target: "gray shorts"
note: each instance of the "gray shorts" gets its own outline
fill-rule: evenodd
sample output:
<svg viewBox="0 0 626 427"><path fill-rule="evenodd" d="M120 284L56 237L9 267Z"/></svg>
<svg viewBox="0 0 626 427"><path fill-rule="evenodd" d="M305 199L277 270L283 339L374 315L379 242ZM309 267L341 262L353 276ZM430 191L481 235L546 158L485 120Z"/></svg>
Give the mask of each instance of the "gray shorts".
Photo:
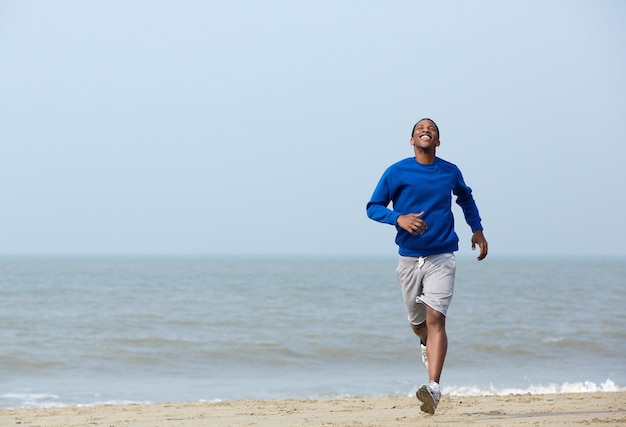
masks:
<svg viewBox="0 0 626 427"><path fill-rule="evenodd" d="M410 257L400 256L399 262L396 271L407 310L410 323L416 326L426 321L426 305L446 315L453 294L456 265L454 253L451 252L423 257Z"/></svg>

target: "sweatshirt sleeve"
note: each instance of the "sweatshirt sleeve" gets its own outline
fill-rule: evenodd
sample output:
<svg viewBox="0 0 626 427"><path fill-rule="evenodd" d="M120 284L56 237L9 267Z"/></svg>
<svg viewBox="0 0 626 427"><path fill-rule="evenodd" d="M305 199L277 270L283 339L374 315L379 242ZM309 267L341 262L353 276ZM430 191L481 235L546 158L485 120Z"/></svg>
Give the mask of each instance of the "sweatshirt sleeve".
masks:
<svg viewBox="0 0 626 427"><path fill-rule="evenodd" d="M466 185L459 170L459 173L457 183L455 188L452 193L457 196L456 202L462 209L466 222L471 228L472 232L483 229L478 209L472 194L472 191L470 187Z"/></svg>
<svg viewBox="0 0 626 427"><path fill-rule="evenodd" d="M366 207L367 216L371 219L379 222L393 225L397 225L397 218L401 215L388 207L391 201L391 190L389 182L389 175L387 171L382 177L375 189L371 198Z"/></svg>

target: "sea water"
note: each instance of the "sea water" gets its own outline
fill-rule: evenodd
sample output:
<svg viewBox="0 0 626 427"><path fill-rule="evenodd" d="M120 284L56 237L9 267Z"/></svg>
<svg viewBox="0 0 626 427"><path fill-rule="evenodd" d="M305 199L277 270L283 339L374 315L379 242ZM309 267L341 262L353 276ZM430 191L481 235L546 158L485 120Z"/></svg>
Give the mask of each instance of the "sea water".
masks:
<svg viewBox="0 0 626 427"><path fill-rule="evenodd" d="M409 328L395 273L396 256L380 257L8 257L0 258L0 408L148 402L396 395L410 396L428 378L419 358L418 341ZM447 318L449 349L441 382L443 392L455 395L624 390L626 383L626 258L499 258L494 256L481 262L458 256L455 294Z"/></svg>

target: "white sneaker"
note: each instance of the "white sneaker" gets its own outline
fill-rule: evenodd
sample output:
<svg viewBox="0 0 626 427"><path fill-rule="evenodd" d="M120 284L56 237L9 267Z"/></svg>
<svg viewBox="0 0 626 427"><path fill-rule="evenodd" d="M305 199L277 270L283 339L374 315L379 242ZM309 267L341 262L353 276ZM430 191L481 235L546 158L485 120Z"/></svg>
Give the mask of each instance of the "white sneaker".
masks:
<svg viewBox="0 0 626 427"><path fill-rule="evenodd" d="M427 354L426 350L426 346L420 343L421 349L421 356L422 362L427 372L429 372L429 367Z"/></svg>
<svg viewBox="0 0 626 427"><path fill-rule="evenodd" d="M421 410L432 415L437 407L440 400L441 395L438 384L432 381L429 385L424 385L417 390L416 397L423 403L420 407Z"/></svg>

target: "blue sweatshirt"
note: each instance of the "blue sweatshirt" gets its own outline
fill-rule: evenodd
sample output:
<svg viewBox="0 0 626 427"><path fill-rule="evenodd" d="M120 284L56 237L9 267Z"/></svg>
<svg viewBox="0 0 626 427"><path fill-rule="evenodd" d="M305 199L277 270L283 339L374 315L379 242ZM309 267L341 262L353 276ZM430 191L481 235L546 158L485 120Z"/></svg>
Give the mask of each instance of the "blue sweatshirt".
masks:
<svg viewBox="0 0 626 427"><path fill-rule="evenodd" d="M434 163L425 165L418 163L414 157L410 157L391 165L383 174L367 206L368 217L379 222L395 225L397 230L396 243L399 247L399 255L417 257L456 251L458 250L458 237L454 230L454 220L452 210L452 193L457 197L456 202L462 209L466 221L473 231L482 230L481 219L470 188L465 183L461 173L456 165L436 157ZM397 219L400 215L415 213L424 212L421 217L428 227L423 234L415 236L397 226ZM393 209L388 208L389 202L393 202Z"/></svg>

